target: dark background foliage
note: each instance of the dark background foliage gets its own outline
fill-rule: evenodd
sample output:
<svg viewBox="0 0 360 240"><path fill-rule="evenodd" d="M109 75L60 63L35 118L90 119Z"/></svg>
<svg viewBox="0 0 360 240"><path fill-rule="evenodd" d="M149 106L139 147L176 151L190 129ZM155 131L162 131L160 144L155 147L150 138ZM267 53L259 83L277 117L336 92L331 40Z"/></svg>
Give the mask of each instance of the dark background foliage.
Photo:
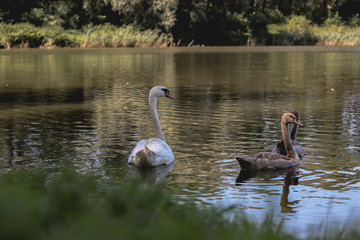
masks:
<svg viewBox="0 0 360 240"><path fill-rule="evenodd" d="M329 18L341 20L343 24L359 26L360 20L359 16L360 0L305 0L301 1L287 0L173 0L78 0L71 1L67 0L1 0L0 9L0 21L7 23L13 23L28 22L37 26L60 26L66 29L80 29L88 25L95 25L107 23L117 26L133 25L142 30L151 29L157 29L166 34L172 34L174 41L184 45L194 44L217 45L244 45L250 35L257 42L261 43L265 39L267 34L266 25L274 23L285 23L290 16L296 15L306 17L312 24L323 25Z"/></svg>

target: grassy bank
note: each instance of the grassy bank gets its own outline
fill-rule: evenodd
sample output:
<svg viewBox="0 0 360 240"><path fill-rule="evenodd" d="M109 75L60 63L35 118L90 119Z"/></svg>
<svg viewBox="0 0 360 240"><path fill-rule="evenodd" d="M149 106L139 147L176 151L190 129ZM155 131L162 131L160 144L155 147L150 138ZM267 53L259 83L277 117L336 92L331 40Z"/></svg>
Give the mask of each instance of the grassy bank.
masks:
<svg viewBox="0 0 360 240"><path fill-rule="evenodd" d="M109 24L85 27L81 30L65 30L60 27L36 27L28 23L10 24L0 23L0 48L4 48L8 49L15 48L43 48L66 47L79 47L83 48L106 47L165 47L174 45L174 41L171 35L162 33L158 30L149 30L141 31L133 26L117 27ZM320 26L311 25L309 21L302 17L295 16L289 20L286 24L268 24L266 38L260 41L269 45L314 45L337 46L360 46L360 27L340 26L336 25Z"/></svg>
<svg viewBox="0 0 360 240"><path fill-rule="evenodd" d="M269 35L268 41L273 45L314 45L337 46L360 46L360 27L355 27L346 26L339 24L324 24L324 26L311 25L309 21L305 18L301 16L294 16L290 18L286 24L269 24L267 28Z"/></svg>
<svg viewBox="0 0 360 240"><path fill-rule="evenodd" d="M317 44L321 45L332 46L360 46L360 27L338 26L331 26L329 27L314 27L311 29L311 33L318 39Z"/></svg>
<svg viewBox="0 0 360 240"><path fill-rule="evenodd" d="M289 31L286 25L269 25L268 27L271 39L270 40L273 45L313 45L336 46L360 46L360 27L354 28L347 26L338 26L326 27L312 26L306 31L301 33Z"/></svg>
<svg viewBox="0 0 360 240"><path fill-rule="evenodd" d="M285 232L281 225L277 224L270 218L259 224L250 221L244 216L236 216L232 222L224 219L227 211L208 207L200 208L190 203L178 205L164 192L160 186L145 190L137 182L132 182L126 185L106 187L106 191L94 178L85 177L74 173L66 174L55 174L30 176L26 173L18 173L0 176L0 239L7 239L208 239L297 239L292 235ZM322 237L314 237L314 239L340 239L345 236L349 239L358 239L360 235L358 231L342 230Z"/></svg>
<svg viewBox="0 0 360 240"><path fill-rule="evenodd" d="M132 26L118 27L111 25L100 25L96 26L92 26L85 28L84 33L82 40L81 47L165 47L169 45L172 41L172 37L169 35L161 33L157 30L151 30L141 31Z"/></svg>
<svg viewBox="0 0 360 240"><path fill-rule="evenodd" d="M172 41L172 37L169 35L161 33L157 30L151 30L141 31L133 26L117 27L110 24L84 27L83 30L65 30L60 27L37 27L28 23L14 24L10 24L0 23L0 48L43 48L66 47L81 47L85 48L92 47L167 47Z"/></svg>

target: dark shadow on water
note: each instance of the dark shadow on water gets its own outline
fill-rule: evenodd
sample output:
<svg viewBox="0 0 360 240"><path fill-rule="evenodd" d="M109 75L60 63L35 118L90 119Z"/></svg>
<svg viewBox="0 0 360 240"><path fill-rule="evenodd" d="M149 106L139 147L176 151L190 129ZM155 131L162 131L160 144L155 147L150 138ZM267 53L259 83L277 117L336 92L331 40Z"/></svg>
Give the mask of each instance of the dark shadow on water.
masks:
<svg viewBox="0 0 360 240"><path fill-rule="evenodd" d="M239 174L236 180L236 185L241 185L246 184L246 182L252 178L274 178L280 176L284 176L284 183L281 196L280 205L282 213L295 213L296 211L294 205L298 204L300 200L289 201L288 197L290 192L290 185L298 185L299 183L298 168L290 168L292 169L287 169L268 171L256 171L240 170Z"/></svg>
<svg viewBox="0 0 360 240"><path fill-rule="evenodd" d="M146 167L146 168L134 166L135 165L129 165L128 170L128 175L130 179L136 179L145 187L150 187L156 184L160 184L164 182L166 178L166 177L173 168L174 164L174 162L171 163L167 165L162 165L154 167Z"/></svg>
<svg viewBox="0 0 360 240"><path fill-rule="evenodd" d="M31 89L27 90L19 89L11 89L7 91L0 91L0 104L7 104L30 105L32 106L37 105L51 104L72 103L83 103L85 100L85 93L83 88L74 88L72 89L45 89L35 90Z"/></svg>

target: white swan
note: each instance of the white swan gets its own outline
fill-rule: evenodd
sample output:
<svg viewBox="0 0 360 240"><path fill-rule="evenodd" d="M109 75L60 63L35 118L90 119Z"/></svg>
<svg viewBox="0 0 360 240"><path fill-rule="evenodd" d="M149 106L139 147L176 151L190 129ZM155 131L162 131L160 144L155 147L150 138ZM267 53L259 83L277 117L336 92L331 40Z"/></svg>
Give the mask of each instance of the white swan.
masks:
<svg viewBox="0 0 360 240"><path fill-rule="evenodd" d="M172 163L174 161L174 157L173 153L171 149L166 142L160 123L158 114L157 109L157 101L159 97L167 97L175 100L176 98L170 94L168 89L163 86L155 86L150 90L149 95L149 105L152 118L155 130L155 138L149 139L144 139L138 142L130 155L128 159L128 164L133 164L137 166L155 166Z"/></svg>

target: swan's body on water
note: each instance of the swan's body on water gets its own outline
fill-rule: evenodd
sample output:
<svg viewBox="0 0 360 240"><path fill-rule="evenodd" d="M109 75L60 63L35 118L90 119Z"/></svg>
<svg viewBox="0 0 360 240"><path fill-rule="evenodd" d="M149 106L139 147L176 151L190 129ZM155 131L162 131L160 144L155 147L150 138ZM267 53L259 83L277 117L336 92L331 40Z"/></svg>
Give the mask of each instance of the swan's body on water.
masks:
<svg viewBox="0 0 360 240"><path fill-rule="evenodd" d="M269 169L270 170L283 169L295 167L299 165L300 160L292 145L289 135L288 129L288 125L292 123L302 126L301 122L297 120L296 116L292 113L284 113L281 120L281 125L282 133L284 144L286 151L286 155L281 154L273 152L261 152L257 153L254 157L247 157L245 158L239 155L235 156L243 170L260 170L264 169L265 170Z"/></svg>
<svg viewBox="0 0 360 240"><path fill-rule="evenodd" d="M174 161L174 157L173 153L171 149L167 143L157 138L150 139L144 139L138 142L131 154L129 158L129 164L134 164L137 166L156 166L170 163Z"/></svg>
<svg viewBox="0 0 360 240"><path fill-rule="evenodd" d="M157 111L157 101L159 97L167 97L175 100L174 96L170 95L169 91L166 87L160 86L156 86L151 89L149 95L149 105L155 131L155 138L147 139L140 140L135 147L129 157L128 162L129 164L133 164L137 166L156 166L160 165L169 164L174 161L174 157L173 153L171 149L166 142L160 123L159 118Z"/></svg>
<svg viewBox="0 0 360 240"><path fill-rule="evenodd" d="M293 124L292 129L290 134L290 138L292 146L293 146L294 150L301 160L305 155L305 149L301 146L299 142L296 141L297 133L299 125L297 124ZM286 149L284 143L283 139L282 141L277 144L278 145L273 148L272 152L278 153L283 155L287 155ZM300 114L296 111L294 111L290 113L293 113L296 117L299 122L300 120Z"/></svg>

